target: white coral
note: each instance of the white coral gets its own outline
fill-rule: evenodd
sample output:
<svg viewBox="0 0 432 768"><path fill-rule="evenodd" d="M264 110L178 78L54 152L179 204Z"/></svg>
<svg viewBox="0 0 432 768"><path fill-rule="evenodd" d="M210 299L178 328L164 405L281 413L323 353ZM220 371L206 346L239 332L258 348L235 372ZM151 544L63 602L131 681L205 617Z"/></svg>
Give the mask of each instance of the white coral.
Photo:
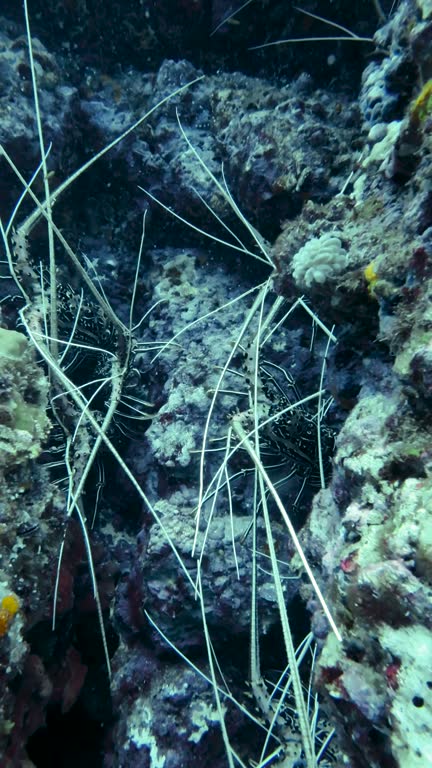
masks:
<svg viewBox="0 0 432 768"><path fill-rule="evenodd" d="M348 255L343 247L340 239L337 234L333 232L324 234L320 237L309 240L294 256L292 261L293 275L295 281L299 286L309 288L315 283L323 284L330 277L341 272L346 267L348 259Z"/></svg>

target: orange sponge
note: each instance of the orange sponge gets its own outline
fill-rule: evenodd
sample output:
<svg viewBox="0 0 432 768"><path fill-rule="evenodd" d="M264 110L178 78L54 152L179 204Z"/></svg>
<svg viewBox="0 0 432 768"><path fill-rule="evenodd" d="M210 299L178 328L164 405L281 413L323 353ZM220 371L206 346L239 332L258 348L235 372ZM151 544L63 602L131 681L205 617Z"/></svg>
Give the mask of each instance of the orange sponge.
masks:
<svg viewBox="0 0 432 768"><path fill-rule="evenodd" d="M14 594L10 594L3 597L0 604L0 637L2 637L6 634L13 619L19 609L20 605L18 598Z"/></svg>

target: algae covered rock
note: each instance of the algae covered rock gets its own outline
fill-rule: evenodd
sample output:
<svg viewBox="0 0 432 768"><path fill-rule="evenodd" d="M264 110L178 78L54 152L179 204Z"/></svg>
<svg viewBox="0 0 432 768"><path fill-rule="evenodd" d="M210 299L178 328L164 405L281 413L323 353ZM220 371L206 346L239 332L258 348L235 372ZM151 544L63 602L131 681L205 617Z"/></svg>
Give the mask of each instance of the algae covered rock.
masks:
<svg viewBox="0 0 432 768"><path fill-rule="evenodd" d="M46 414L48 391L48 381L35 359L34 353L26 337L21 333L0 328L0 471L29 459L34 458L40 453L41 444L48 434L50 423Z"/></svg>

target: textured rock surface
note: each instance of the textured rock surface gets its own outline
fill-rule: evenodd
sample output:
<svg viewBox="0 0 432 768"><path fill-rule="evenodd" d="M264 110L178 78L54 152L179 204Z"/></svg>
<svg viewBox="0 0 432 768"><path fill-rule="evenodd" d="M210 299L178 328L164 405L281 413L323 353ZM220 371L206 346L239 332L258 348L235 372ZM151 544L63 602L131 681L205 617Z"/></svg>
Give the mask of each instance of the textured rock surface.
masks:
<svg viewBox="0 0 432 768"><path fill-rule="evenodd" d="M166 104L87 173L55 205L56 223L93 267L118 314L127 322L144 211L146 235L133 322L152 309L134 333L137 341L135 390L153 412L151 424L131 430L119 419L118 445L164 527L156 521L107 453L101 453L106 479L95 469L86 487L85 510L88 520L99 510L91 540L113 671L110 699L91 584L78 523L69 522L59 579L56 633L51 633L52 593L65 525L65 494L46 412L48 378L15 328L19 303L11 299L12 281L2 281L2 327L0 331L0 599L16 594L20 610L1 625L0 751L7 767L85 764L75 734L88 733L87 758L92 767L178 768L195 763L220 768L227 763L211 686L200 605L193 591L198 567L192 553L200 472L198 455L214 388L255 295L233 303L233 299L269 277L269 266L258 261L206 238L202 230L228 241L232 236L200 201L202 196L237 237L244 236L226 196L220 196L183 137L176 117L213 174L221 180L221 164L230 194L266 242L275 266L273 289L290 304L306 289L308 301L339 339L327 352L326 384L335 400L328 413L330 428L338 431L332 477L324 491L312 485L294 505L302 480L298 472L281 490L342 634L342 644L335 640L274 509L272 522L278 557L284 569L284 593L300 642L311 626L320 649L314 675L324 711L340 742L320 764L367 768L426 768L431 765L432 543L431 494L432 363L431 342L432 252L431 176L432 120L427 82L431 75L432 9L427 1L402 0L388 19L378 19L379 4L308 3L306 9L352 27L375 42L334 42L279 46L254 53L245 48L272 37L306 37L333 32L320 21L287 9L287 3L254 2L208 37L232 9L225 0L209 3L131 3L124 14L116 3L37 3L32 3L38 83L51 179L55 185L173 90L205 71L207 76ZM250 595L250 520L255 490L245 455L233 458L233 521L227 505L216 505L208 531L201 525L196 554L206 542L201 571L208 627L231 694L248 707ZM40 162L22 17L13 7L1 30L0 68L6 85L1 100L0 141L27 180ZM311 345L310 316L298 311L265 345L269 361L292 374L302 395L317 391L326 344L320 337ZM264 673L271 686L286 664L262 521L256 534L261 548L257 582ZM234 357L212 420L209 447L225 434L233 412L246 407L247 338ZM224 697L228 733L244 764L261 756L263 727ZM0 212L6 223L22 190L2 157ZM339 243L329 265L317 248L332 235ZM37 228L30 237L37 268L46 242ZM77 286L71 266L59 264L59 279ZM151 195L193 224L200 232L169 216ZM272 763L294 768L296 758L287 752ZM207 454L209 475L218 467L218 452ZM291 715L288 705L277 738L287 733ZM161 346L190 323L190 327L154 358ZM33 205L25 198L18 219L23 220ZM259 255L250 232L245 247ZM300 260L312 255L314 273ZM167 533L186 569L167 544ZM178 657L166 638L190 660ZM39 178L34 192L44 198Z"/></svg>

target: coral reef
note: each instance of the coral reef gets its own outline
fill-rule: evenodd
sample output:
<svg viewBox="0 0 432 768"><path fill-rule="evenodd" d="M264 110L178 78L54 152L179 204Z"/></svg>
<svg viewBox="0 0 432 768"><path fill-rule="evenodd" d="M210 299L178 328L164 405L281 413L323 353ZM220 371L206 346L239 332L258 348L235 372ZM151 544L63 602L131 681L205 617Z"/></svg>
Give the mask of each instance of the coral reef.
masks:
<svg viewBox="0 0 432 768"><path fill-rule="evenodd" d="M0 350L0 763L6 767L90 764L94 767L210 765L312 765L300 740L301 714L294 693L284 697L287 633L281 602L293 621L293 644L306 663L300 678L310 707L317 753L335 727L336 735L317 763L324 768L426 768L432 764L432 567L431 454L432 140L431 75L432 6L425 0L355 4L307 2L304 15L285 3L256 0L224 22L232 10L229 2L130 3L127 12L112 2L33 2L30 12L49 179L55 186L173 91L206 72L206 76L165 103L60 196L54 207L55 223L73 244L83 269L133 337L133 355L108 440L100 446L73 515L65 512L72 494L63 476L69 443L83 425L76 466L92 452L110 401L98 388L124 338L84 294L77 271L59 256L56 273L70 358L64 366L78 392L94 387L78 421L55 419L66 392L53 389L52 366L37 357L21 323L23 298L15 298L7 263L2 264ZM0 66L6 86L1 97L1 222L25 220L36 204L4 157L11 157L27 181L41 162L23 21L14 7L0 30ZM28 234L32 257L23 273L24 299L42 290L43 300L33 313L44 338L50 301L44 290L46 238L39 223ZM295 539L289 537L269 486L277 489L343 640L330 630L320 597L306 576ZM280 45L254 52L248 49L276 38L331 36L323 14L365 38ZM270 485L260 493L259 461L250 457L261 449ZM145 213L145 235L140 270L135 270ZM39 175L31 184L36 200L44 201ZM113 679L107 679L101 624ZM77 729L90 739L83 749L76 742ZM94 435L85 418L95 413ZM266 424L259 438L254 418ZM11 252L21 259L19 240ZM101 608L95 604L94 574ZM56 628L52 631L55 592Z"/></svg>

